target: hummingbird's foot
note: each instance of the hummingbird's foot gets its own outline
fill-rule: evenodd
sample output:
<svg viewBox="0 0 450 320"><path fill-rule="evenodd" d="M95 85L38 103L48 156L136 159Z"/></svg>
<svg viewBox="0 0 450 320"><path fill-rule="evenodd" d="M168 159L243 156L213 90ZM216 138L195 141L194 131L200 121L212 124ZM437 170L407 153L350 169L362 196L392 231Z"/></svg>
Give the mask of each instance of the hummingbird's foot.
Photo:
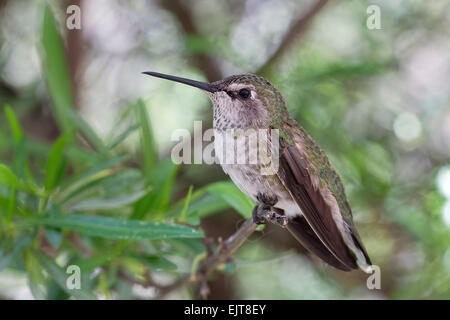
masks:
<svg viewBox="0 0 450 320"><path fill-rule="evenodd" d="M253 222L258 225L265 224L266 222L266 220L262 217L260 207L262 205L256 205L253 210L252 213Z"/></svg>
<svg viewBox="0 0 450 320"><path fill-rule="evenodd" d="M278 225L282 227L286 227L288 223L288 219L285 215L275 212L273 208L270 206L263 204L259 204L253 209L252 216L253 220L256 224L260 225L261 224L265 224L266 222L270 222Z"/></svg>
<svg viewBox="0 0 450 320"><path fill-rule="evenodd" d="M263 215L265 220L278 225L283 228L284 228L287 226L288 222L288 218L284 215L278 213L272 210L274 209L270 208L266 208L268 209L263 209Z"/></svg>
<svg viewBox="0 0 450 320"><path fill-rule="evenodd" d="M273 208L275 204L276 204L278 200L276 196L273 199L261 194L258 194L257 199L261 203L255 206L252 213L252 217L255 224L263 224L268 221L272 223L276 224L284 228L288 225L288 220L286 216L277 212Z"/></svg>
<svg viewBox="0 0 450 320"><path fill-rule="evenodd" d="M286 216L272 211L272 214L269 220L271 222L278 225L283 228L285 228L288 224L288 219Z"/></svg>
<svg viewBox="0 0 450 320"><path fill-rule="evenodd" d="M278 200L277 196L275 195L272 197L265 195L267 194L258 193L258 194L256 197L259 202L265 205L272 207L274 207Z"/></svg>

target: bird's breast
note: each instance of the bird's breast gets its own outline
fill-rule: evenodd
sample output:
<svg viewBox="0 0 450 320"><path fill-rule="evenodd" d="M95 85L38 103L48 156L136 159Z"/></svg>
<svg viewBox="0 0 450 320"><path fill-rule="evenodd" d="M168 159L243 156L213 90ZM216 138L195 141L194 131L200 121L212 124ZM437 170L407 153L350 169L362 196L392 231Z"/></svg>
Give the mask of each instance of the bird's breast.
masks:
<svg viewBox="0 0 450 320"><path fill-rule="evenodd" d="M255 202L257 202L257 194L263 194L272 198L276 196L278 201L275 207L282 209L289 216L295 216L301 214L300 209L282 183L275 172L271 174L267 174L267 160L264 156L259 157L258 142L254 142L248 134L239 134L231 135L223 130L215 130L214 137L214 144L216 156L224 171L231 179L238 188Z"/></svg>

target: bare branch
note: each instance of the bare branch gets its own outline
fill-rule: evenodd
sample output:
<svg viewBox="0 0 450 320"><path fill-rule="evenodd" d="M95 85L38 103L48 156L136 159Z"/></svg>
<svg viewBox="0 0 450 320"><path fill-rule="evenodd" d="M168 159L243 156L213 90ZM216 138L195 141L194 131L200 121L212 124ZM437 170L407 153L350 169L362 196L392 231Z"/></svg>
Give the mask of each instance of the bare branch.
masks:
<svg viewBox="0 0 450 320"><path fill-rule="evenodd" d="M206 276L206 277L221 264L225 263L231 254L244 243L247 238L256 230L257 226L254 222L252 218L250 218L243 223L236 233L235 233L223 242L221 247L216 253L209 257L204 260L199 267L197 274L202 274Z"/></svg>
<svg viewBox="0 0 450 320"><path fill-rule="evenodd" d="M226 263L233 252L239 248L251 234L258 228L251 217L250 219L246 220L236 232L223 242L219 249L213 254L207 257L200 265L197 271L193 277L188 275L181 277L171 285L161 288L157 297L157 299L161 299L171 292L184 286L200 282L201 284L200 293L204 299L208 293L208 289L206 284L206 280L211 273L213 271L221 264Z"/></svg>
<svg viewBox="0 0 450 320"><path fill-rule="evenodd" d="M86 256L89 257L93 256L92 255L92 252L86 247L78 233L74 232L71 232L67 239L69 241Z"/></svg>
<svg viewBox="0 0 450 320"><path fill-rule="evenodd" d="M189 36L201 35L195 24L195 20L191 12L188 7L183 4L181 0L160 0L159 3L162 7L169 11L176 17L180 24L185 34ZM214 59L208 55L197 53L192 55L193 62L198 68L204 72L207 79L211 82L222 79L223 75L218 65Z"/></svg>
<svg viewBox="0 0 450 320"><path fill-rule="evenodd" d="M118 272L118 276L122 279L132 284L137 284L145 288L153 287L157 289L164 289L165 287L160 285L154 281L149 269L146 270L144 282L131 276L126 273L123 268L120 268ZM103 270L107 270L106 266Z"/></svg>
<svg viewBox="0 0 450 320"><path fill-rule="evenodd" d="M160 288L157 295L156 299L162 299L170 293L174 291L192 283L195 281L191 281L191 279L190 275L184 275L179 278L173 283L167 286Z"/></svg>
<svg viewBox="0 0 450 320"><path fill-rule="evenodd" d="M300 36L304 34L313 19L320 10L324 7L328 0L318 0L307 12L294 23L290 29L285 35L278 48L272 55L256 73L259 74L267 74L273 66L296 41Z"/></svg>

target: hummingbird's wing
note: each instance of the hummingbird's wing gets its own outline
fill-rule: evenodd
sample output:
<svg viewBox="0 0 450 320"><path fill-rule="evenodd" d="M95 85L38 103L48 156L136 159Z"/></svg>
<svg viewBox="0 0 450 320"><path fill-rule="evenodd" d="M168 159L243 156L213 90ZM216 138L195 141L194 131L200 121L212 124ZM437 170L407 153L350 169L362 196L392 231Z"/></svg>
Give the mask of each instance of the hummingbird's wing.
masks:
<svg viewBox="0 0 450 320"><path fill-rule="evenodd" d="M295 123L290 125L290 132L293 132L292 140L283 147L280 153L278 176L284 185L300 208L306 221L323 244L336 259L348 269L355 269L359 267L369 273L370 260L354 226L350 207L347 201L341 180L330 164L326 155L303 129ZM337 266L324 259L332 265ZM298 224L297 228L302 227Z"/></svg>
<svg viewBox="0 0 450 320"><path fill-rule="evenodd" d="M302 244L304 248L313 253L327 263L333 266L338 269L345 271L351 271L352 269L345 265L335 257L321 241L303 216L297 216L291 219L290 218L286 227L293 236Z"/></svg>

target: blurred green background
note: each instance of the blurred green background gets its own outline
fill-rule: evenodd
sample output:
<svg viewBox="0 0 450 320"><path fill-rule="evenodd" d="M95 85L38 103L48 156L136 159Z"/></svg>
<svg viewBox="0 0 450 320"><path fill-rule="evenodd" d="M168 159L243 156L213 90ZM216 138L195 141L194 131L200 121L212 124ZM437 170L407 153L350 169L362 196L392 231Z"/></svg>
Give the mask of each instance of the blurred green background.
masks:
<svg viewBox="0 0 450 320"><path fill-rule="evenodd" d="M205 255L204 234L215 247L219 237L226 238L250 215L252 204L231 184L218 165L174 165L170 160L172 130L186 128L193 132L193 120L203 120L203 130L211 126L212 109L208 98L196 89L141 75L142 71L152 70L212 82L233 74L256 73L264 76L283 92L289 111L324 149L343 180L359 231L374 264L381 267L381 290L368 290L363 272L344 273L327 266L308 254L289 234L272 225L255 233L224 267L209 278L210 299L450 299L450 153L450 7L449 1L349 1L239 0L108 1L104 0L52 1L1 0L0 7L0 299L40 299L97 298L104 299L199 298L197 286L170 287L181 276L190 274ZM66 267L73 264L81 267L82 289L67 290ZM81 30L66 29L67 7L73 4L81 7ZM366 25L368 5L377 4L381 11L381 29L369 30Z"/></svg>

